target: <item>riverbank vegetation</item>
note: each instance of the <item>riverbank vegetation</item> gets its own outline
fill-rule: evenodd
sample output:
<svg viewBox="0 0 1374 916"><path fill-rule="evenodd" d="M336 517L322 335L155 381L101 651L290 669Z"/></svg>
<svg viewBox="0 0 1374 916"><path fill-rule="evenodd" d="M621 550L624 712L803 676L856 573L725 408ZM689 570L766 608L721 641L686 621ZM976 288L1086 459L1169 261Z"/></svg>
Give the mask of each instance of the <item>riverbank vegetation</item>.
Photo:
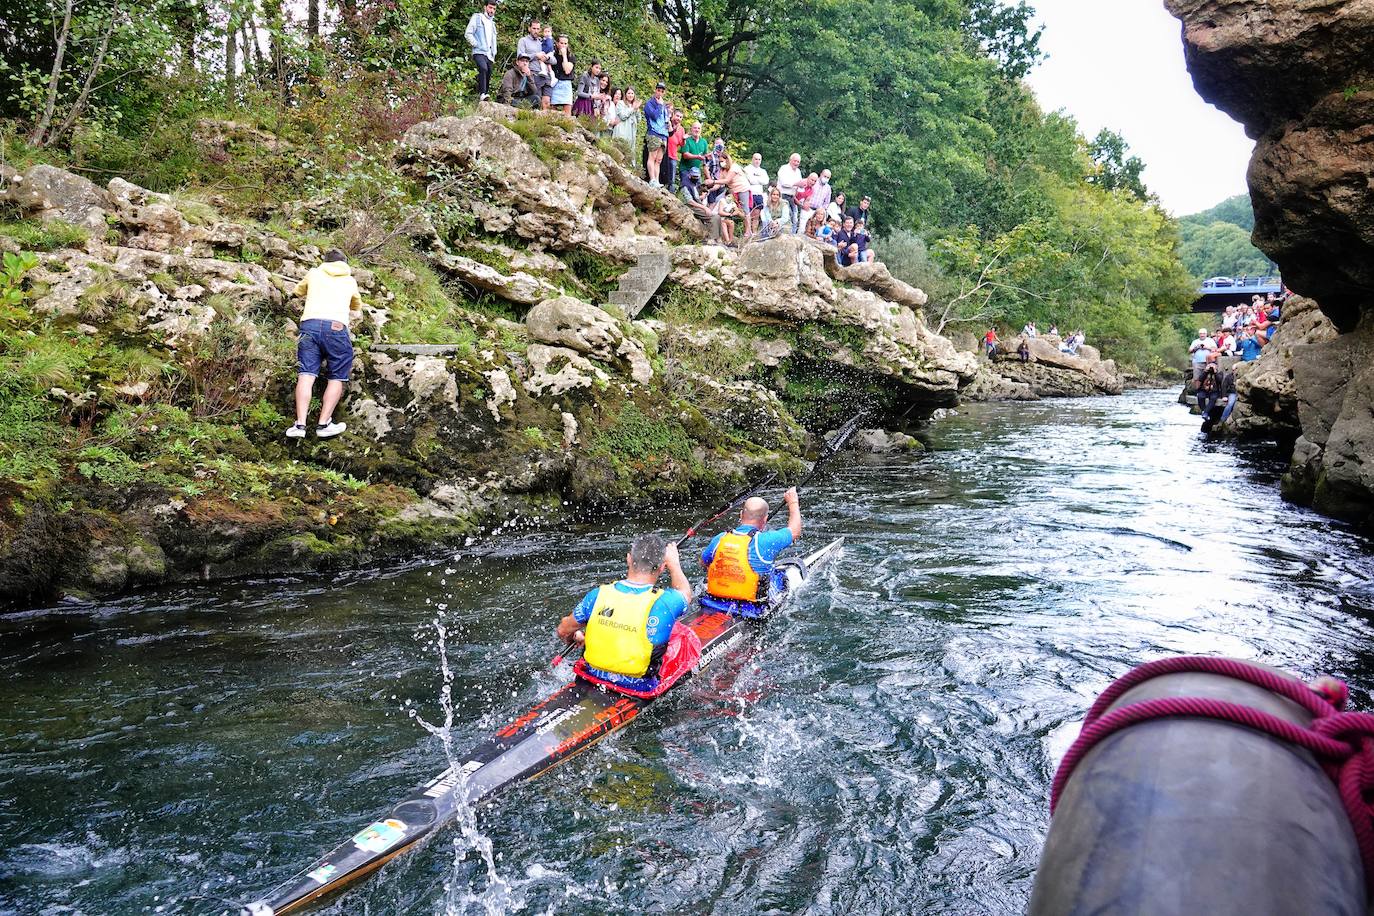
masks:
<svg viewBox="0 0 1374 916"><path fill-rule="evenodd" d="M761 151L770 170L796 150L807 168L831 167L835 184L872 195L880 249L894 272L932 293L932 325L970 328L989 323L1083 326L1108 355L1138 365L1178 348L1172 317L1186 306L1188 277L1179 259L1177 230L1140 182L1141 162L1108 130L1088 141L1062 113L1044 113L1021 81L1042 56L1030 6L989 0L834 0L800 7L775 0L661 0L647 7L613 2L510 0L498 9L500 73L531 16L569 34L579 62L601 61L617 85L635 85L643 98L658 77L669 80L671 98L743 149ZM0 15L0 113L5 119L5 159L14 166L49 159L96 178L118 175L154 190L211 193L264 214L302 197L348 196L396 222L405 219L402 190L385 172L388 147L410 123L459 110L471 96L472 66L462 34L469 9L447 0L313 0L298 6L274 0L158 0L135 9L111 0L72 4L19 0Z"/></svg>
<svg viewBox="0 0 1374 916"><path fill-rule="evenodd" d="M1255 220L1248 194L1234 196L1207 210L1179 218L1178 222L1181 238L1180 256L1186 268L1195 279L1202 280L1216 276L1236 278L1263 276L1277 271L1269 259L1251 243Z"/></svg>

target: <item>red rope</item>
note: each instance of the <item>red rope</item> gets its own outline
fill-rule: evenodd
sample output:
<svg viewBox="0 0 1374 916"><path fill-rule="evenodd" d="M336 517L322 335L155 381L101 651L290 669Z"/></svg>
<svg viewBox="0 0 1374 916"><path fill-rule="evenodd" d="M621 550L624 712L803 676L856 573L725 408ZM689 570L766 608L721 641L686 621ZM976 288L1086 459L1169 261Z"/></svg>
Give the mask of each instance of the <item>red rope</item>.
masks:
<svg viewBox="0 0 1374 916"><path fill-rule="evenodd" d="M1174 717L1208 718L1244 726L1289 742L1313 753L1334 782L1351 823L1361 854L1368 888L1374 881L1374 788L1374 714L1342 711L1348 698L1347 685L1333 678L1322 678L1312 686L1249 663L1221 658L1184 656L1143 664L1112 683L1091 707L1079 735L1062 760L1053 780L1050 807L1052 815L1078 763L1102 740L1120 730L1142 722ZM1310 726L1300 726L1272 714L1239 704L1202 697L1162 697L1133 703L1107 711L1127 691L1155 677L1186 672L1214 674L1252 683L1298 704L1314 716Z"/></svg>

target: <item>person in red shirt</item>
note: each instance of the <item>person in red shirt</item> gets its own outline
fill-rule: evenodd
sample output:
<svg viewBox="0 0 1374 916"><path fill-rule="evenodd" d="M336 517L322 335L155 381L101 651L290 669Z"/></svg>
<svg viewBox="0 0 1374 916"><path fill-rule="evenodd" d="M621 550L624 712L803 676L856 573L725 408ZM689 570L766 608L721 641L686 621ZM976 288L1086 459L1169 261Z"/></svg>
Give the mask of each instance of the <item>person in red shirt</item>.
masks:
<svg viewBox="0 0 1374 916"><path fill-rule="evenodd" d="M682 113L674 109L670 116L670 128L667 143L667 180L662 182L670 193L676 193L679 187L680 175L681 149L685 139L685 132L682 126Z"/></svg>
<svg viewBox="0 0 1374 916"><path fill-rule="evenodd" d="M984 337L984 343L988 359L992 359L1000 343L994 327L989 329Z"/></svg>

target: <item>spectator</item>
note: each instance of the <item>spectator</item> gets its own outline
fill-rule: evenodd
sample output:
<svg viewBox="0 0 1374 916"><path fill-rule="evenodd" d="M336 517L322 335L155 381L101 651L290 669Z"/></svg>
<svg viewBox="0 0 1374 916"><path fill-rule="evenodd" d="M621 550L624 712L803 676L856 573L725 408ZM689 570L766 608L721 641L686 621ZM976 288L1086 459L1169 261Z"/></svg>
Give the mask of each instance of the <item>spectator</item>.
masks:
<svg viewBox="0 0 1374 916"><path fill-rule="evenodd" d="M767 199L761 213L762 223L760 238L773 238L785 231L790 219L788 208L782 199L780 191L776 186L768 189Z"/></svg>
<svg viewBox="0 0 1374 916"><path fill-rule="evenodd" d="M823 169L819 174L817 183L813 187L809 202L811 210L819 211L824 215L828 214L829 207L832 202L832 188L830 184L831 174L830 169Z"/></svg>
<svg viewBox="0 0 1374 916"><path fill-rule="evenodd" d="M633 87L627 87L622 93L617 89L614 105L616 122L612 129L612 136L625 146L627 155L633 162L638 153L637 140L639 113L639 104Z"/></svg>
<svg viewBox="0 0 1374 916"><path fill-rule="evenodd" d="M530 73L546 76L548 82L552 83L552 55L545 52L540 35L541 26L539 20L530 20L527 34L520 39L517 45L517 55L527 57L530 62Z"/></svg>
<svg viewBox="0 0 1374 916"><path fill-rule="evenodd" d="M860 262L862 254L857 243L851 242L847 246L843 245L837 246L837 263L841 266L847 267L852 266Z"/></svg>
<svg viewBox="0 0 1374 916"><path fill-rule="evenodd" d="M666 148L669 124L667 107L664 101L666 84L661 81L656 84L652 98L644 104L644 113L647 125L647 164L650 187L661 188L660 171Z"/></svg>
<svg viewBox="0 0 1374 916"><path fill-rule="evenodd" d="M1017 352L1020 360L1023 364L1028 362L1030 357L1030 350L1028 340L1024 335L1019 344Z"/></svg>
<svg viewBox="0 0 1374 916"><path fill-rule="evenodd" d="M693 200L700 200L701 194L700 187L708 149L708 142L702 135L703 125L698 121L692 124L690 134L684 142L682 152L682 166L685 171L683 185L688 197Z"/></svg>
<svg viewBox="0 0 1374 916"><path fill-rule="evenodd" d="M875 230L870 209L870 197L864 195L858 205L850 208L846 214L853 217L856 223L862 219L868 227L870 232Z"/></svg>
<svg viewBox="0 0 1374 916"><path fill-rule="evenodd" d="M990 327L984 336L983 341L987 358L990 360L995 356L1000 344L995 328Z"/></svg>
<svg viewBox="0 0 1374 916"><path fill-rule="evenodd" d="M497 3L493 0L488 0L479 12L472 14L463 35L471 47L473 58L477 68L477 90L480 102L489 100L489 89L490 77L497 51L497 35L494 19Z"/></svg>
<svg viewBox="0 0 1374 916"><path fill-rule="evenodd" d="M762 157L760 153L753 153L750 165L745 167L745 174L749 180L752 199L752 210L761 211L764 205L764 193L769 185L769 176L767 170L762 167Z"/></svg>
<svg viewBox="0 0 1374 916"><path fill-rule="evenodd" d="M685 132L682 125L683 116L681 111L673 109L670 114L668 141L666 145L667 181L662 182L670 193L676 193L681 184L681 158L682 148L685 142Z"/></svg>
<svg viewBox="0 0 1374 916"><path fill-rule="evenodd" d="M362 304L357 285L343 252L332 248L324 254L322 263L308 272L295 288L295 295L305 297L297 344L298 378L295 393L296 423L285 432L288 438L303 438L306 434L307 413L312 399L314 382L324 365L327 380L316 430L317 438L330 438L345 431L346 424L331 420L349 377L354 357L349 331L350 311L361 309Z"/></svg>
<svg viewBox="0 0 1374 916"><path fill-rule="evenodd" d="M720 158L720 177L716 180L729 194L734 201L734 206L742 218L744 229L743 238L747 240L754 235L754 225L751 190L748 177L744 169L735 163L728 153L722 151Z"/></svg>
<svg viewBox="0 0 1374 916"><path fill-rule="evenodd" d="M811 217L807 222L805 228L805 234L807 238L820 239L820 233L821 229L824 225L825 217L824 211L820 210L811 210Z"/></svg>
<svg viewBox="0 0 1374 916"><path fill-rule="evenodd" d="M562 107L565 115L571 115L573 99L573 77L576 71L576 59L570 49L568 35L558 35L554 51L554 63L555 81L551 95L551 105Z"/></svg>
<svg viewBox="0 0 1374 916"><path fill-rule="evenodd" d="M1034 321L1028 321L1022 329L1022 337L1034 338L1038 336Z"/></svg>
<svg viewBox="0 0 1374 916"><path fill-rule="evenodd" d="M835 236L835 243L837 247L837 261L843 266L849 266L844 262L850 247L854 242L854 223L852 218L845 216L840 230Z"/></svg>
<svg viewBox="0 0 1374 916"><path fill-rule="evenodd" d="M1198 402L1203 416L1202 429L1203 433L1209 433L1214 426L1229 419L1237 400L1234 369L1229 368L1217 376L1215 366L1209 366L1207 372L1214 374L1215 381L1211 389L1205 396L1200 387Z"/></svg>
<svg viewBox="0 0 1374 916"><path fill-rule="evenodd" d="M543 33L541 43L541 47L546 56L545 60L549 70L551 78L557 79L553 72L554 62L554 55L556 44L551 25L546 24L543 28Z"/></svg>
<svg viewBox="0 0 1374 916"><path fill-rule="evenodd" d="M800 211L800 224L804 227L809 224L812 212L811 199L818 181L817 173L810 173L796 188L794 195L794 204Z"/></svg>
<svg viewBox="0 0 1374 916"><path fill-rule="evenodd" d="M539 106L541 93L534 74L530 70L530 61L525 55L519 55L513 66L504 74L497 95L497 101L503 104L533 109Z"/></svg>
<svg viewBox="0 0 1374 916"><path fill-rule="evenodd" d="M575 101L572 108L571 113L577 116L592 117L595 113L596 99L600 92L601 65L599 61L593 60L588 69L581 77L578 84Z"/></svg>
<svg viewBox="0 0 1374 916"><path fill-rule="evenodd" d="M727 246L732 246L734 227L732 217L734 208L729 195L721 195L712 204L695 199L689 199L685 202L703 222L708 224L711 241L718 241Z"/></svg>
<svg viewBox="0 0 1374 916"><path fill-rule="evenodd" d="M1243 330L1237 346L1241 360L1247 362L1257 360L1261 354L1262 345L1257 339L1254 331L1248 328ZM1196 378L1196 356L1194 356L1195 374Z"/></svg>
<svg viewBox="0 0 1374 916"><path fill-rule="evenodd" d="M1059 330L1057 327L1057 323L1052 323L1049 330L1047 333L1051 336L1059 336Z"/></svg>
<svg viewBox="0 0 1374 916"><path fill-rule="evenodd" d="M862 262L873 263L876 259L876 252L871 246L871 238L867 231L865 220L855 220L853 236L853 241L858 245Z"/></svg>
<svg viewBox="0 0 1374 916"><path fill-rule="evenodd" d="M1195 384L1200 382L1208 360L1208 354L1216 350L1215 341L1210 337L1206 328L1200 328L1197 336L1189 347L1193 369L1193 380Z"/></svg>
<svg viewBox="0 0 1374 916"><path fill-rule="evenodd" d="M800 226L800 211L797 207L795 199L796 191L803 181L803 177L800 171L800 154L793 153L786 164L779 167L777 171L777 185L783 201L788 209L790 230L792 234L796 234Z"/></svg>
<svg viewBox="0 0 1374 916"><path fill-rule="evenodd" d="M612 91L609 75L603 72L599 81L598 93L594 102L594 117L603 127L598 130L598 136L606 137L610 136L610 125L606 122L612 99Z"/></svg>
<svg viewBox="0 0 1374 916"><path fill-rule="evenodd" d="M1078 349L1083 343L1085 339L1085 333L1080 329L1072 334L1060 347L1061 352L1071 355L1076 355Z"/></svg>
<svg viewBox="0 0 1374 916"><path fill-rule="evenodd" d="M825 219L824 223L820 228L816 236L819 240L831 246L835 246L835 236L839 230L839 223L833 219Z"/></svg>
<svg viewBox="0 0 1374 916"><path fill-rule="evenodd" d="M834 195L834 198L826 209L828 220L838 223L842 222L845 214L845 205L846 195L841 192Z"/></svg>

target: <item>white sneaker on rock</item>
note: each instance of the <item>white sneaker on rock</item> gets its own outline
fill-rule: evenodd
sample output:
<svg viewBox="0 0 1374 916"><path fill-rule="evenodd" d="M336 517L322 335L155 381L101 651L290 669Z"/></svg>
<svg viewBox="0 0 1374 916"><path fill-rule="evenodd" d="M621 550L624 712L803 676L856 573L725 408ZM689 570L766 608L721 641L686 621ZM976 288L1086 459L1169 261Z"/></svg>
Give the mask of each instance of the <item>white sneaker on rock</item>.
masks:
<svg viewBox="0 0 1374 916"><path fill-rule="evenodd" d="M317 438L330 438L338 435L342 433L346 430L346 423L335 421L328 424L322 424L317 426L316 431Z"/></svg>
<svg viewBox="0 0 1374 916"><path fill-rule="evenodd" d="M304 438L306 435L306 427L302 424L294 424L286 430L285 435L289 438Z"/></svg>

